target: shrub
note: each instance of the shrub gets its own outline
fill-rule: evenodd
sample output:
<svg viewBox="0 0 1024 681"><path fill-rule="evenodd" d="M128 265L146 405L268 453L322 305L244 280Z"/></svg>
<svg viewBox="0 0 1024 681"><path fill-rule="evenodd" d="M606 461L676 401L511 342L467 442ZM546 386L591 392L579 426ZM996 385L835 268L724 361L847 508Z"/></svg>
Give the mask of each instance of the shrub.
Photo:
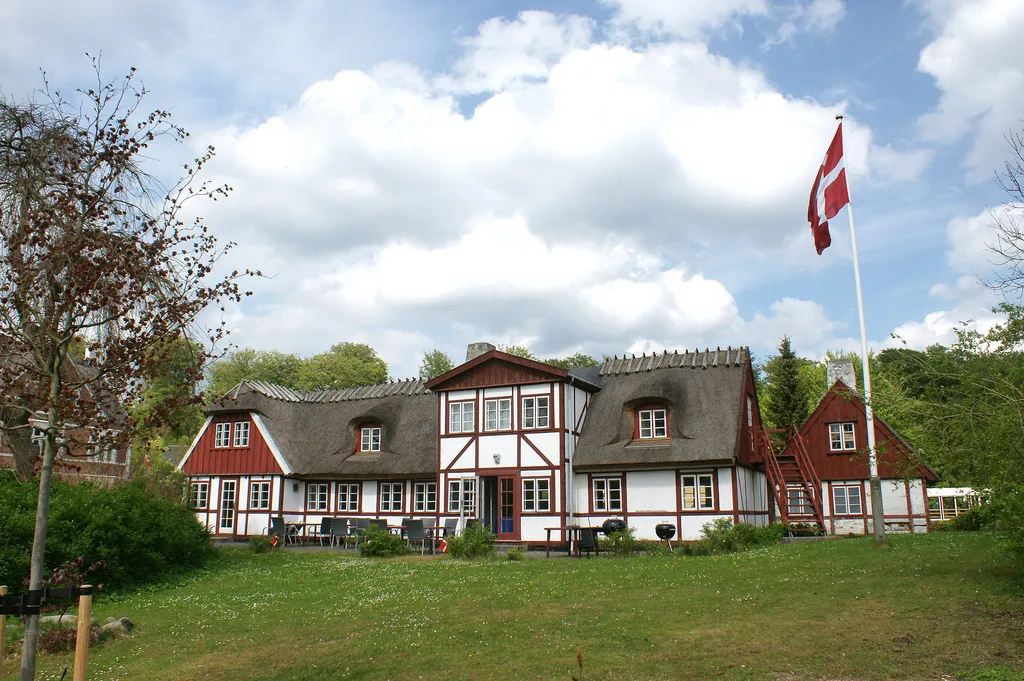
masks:
<svg viewBox="0 0 1024 681"><path fill-rule="evenodd" d="M786 532L785 526L778 523L761 528L748 523L739 523L734 526L731 519L722 518L704 525L701 532L701 540L681 545L680 552L684 555L706 555L738 552L761 546L777 544Z"/></svg>
<svg viewBox="0 0 1024 681"><path fill-rule="evenodd" d="M402 537L391 533L372 524L367 531L359 548L361 555L369 557L388 557L402 555L408 553L408 547Z"/></svg>
<svg viewBox="0 0 1024 681"><path fill-rule="evenodd" d="M262 554L270 552L274 547L269 537L262 535L255 535L250 538L249 546L250 551L255 554Z"/></svg>
<svg viewBox="0 0 1024 681"><path fill-rule="evenodd" d="M991 505L973 507L954 518L941 523L947 527L938 528L960 531L977 531L995 526L994 507Z"/></svg>
<svg viewBox="0 0 1024 681"><path fill-rule="evenodd" d="M476 522L469 522L462 533L447 540L448 554L455 558L475 558L486 557L495 555L495 546L496 536L486 527Z"/></svg>
<svg viewBox="0 0 1024 681"><path fill-rule="evenodd" d="M521 547L517 547L510 550L506 553L506 559L509 561L520 561L524 559L525 553Z"/></svg>
<svg viewBox="0 0 1024 681"><path fill-rule="evenodd" d="M91 581L104 584L108 590L158 580L170 572L202 565L214 554L207 529L198 522L183 500L171 501L151 495L143 485L131 483L115 488L101 488L88 483L72 484L57 479L53 485L46 550L46 570L51 571L80 558L87 565L105 563L91 577ZM11 477L0 476L0 547L0 583L19 585L28 577L39 481L21 483Z"/></svg>
<svg viewBox="0 0 1024 681"><path fill-rule="evenodd" d="M602 550L612 553L619 556L630 556L636 551L642 548L635 536L635 532L634 528L626 528L626 529L610 533L605 538L600 540Z"/></svg>

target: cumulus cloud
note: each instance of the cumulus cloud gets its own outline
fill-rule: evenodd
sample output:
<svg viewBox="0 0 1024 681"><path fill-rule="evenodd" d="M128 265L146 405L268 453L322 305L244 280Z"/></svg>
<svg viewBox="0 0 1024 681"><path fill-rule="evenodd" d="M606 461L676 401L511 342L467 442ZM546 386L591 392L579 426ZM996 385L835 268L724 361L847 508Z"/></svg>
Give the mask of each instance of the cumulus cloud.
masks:
<svg viewBox="0 0 1024 681"><path fill-rule="evenodd" d="M602 0L616 10L616 21L625 26L634 26L643 31L691 38L699 36L706 30L720 28L740 16L766 14L769 8L766 0L690 0L686 2L675 0Z"/></svg>
<svg viewBox="0 0 1024 681"><path fill-rule="evenodd" d="M937 36L920 54L918 69L934 78L941 95L936 109L920 118L919 126L924 139L937 142L948 142L971 134L971 150L966 160L968 169L976 179L988 176L994 168L1001 166L1006 150L1004 136L1010 129L1021 129L1020 119L1024 104L1024 4L1018 0L970 0L963 2L921 2L920 6L935 28Z"/></svg>

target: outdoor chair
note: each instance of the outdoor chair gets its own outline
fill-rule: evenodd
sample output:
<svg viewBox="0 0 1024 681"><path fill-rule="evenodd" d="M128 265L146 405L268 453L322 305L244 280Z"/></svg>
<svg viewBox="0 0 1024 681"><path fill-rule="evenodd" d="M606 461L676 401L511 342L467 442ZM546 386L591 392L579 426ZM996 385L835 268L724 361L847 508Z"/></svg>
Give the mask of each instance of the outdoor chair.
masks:
<svg viewBox="0 0 1024 681"><path fill-rule="evenodd" d="M322 519L319 528L314 528L315 535L319 540L322 547L325 537L330 538L332 535L332 525L333 519L330 517L326 517Z"/></svg>
<svg viewBox="0 0 1024 681"><path fill-rule="evenodd" d="M423 518L423 524L424 528L429 529L435 528L437 523L437 518Z"/></svg>
<svg viewBox="0 0 1024 681"><path fill-rule="evenodd" d="M589 558L591 552L597 551L595 539L596 533L596 528L581 528L579 531L579 544L577 550L577 554L580 555L585 552Z"/></svg>
<svg viewBox="0 0 1024 681"><path fill-rule="evenodd" d="M388 524L386 519L370 519L370 526L376 526L384 532L388 534L389 530Z"/></svg>
<svg viewBox="0 0 1024 681"><path fill-rule="evenodd" d="M406 529L406 541L410 547L415 543L419 543L421 550L421 556L425 552L426 534L422 520L410 519L406 519L404 522Z"/></svg>
<svg viewBox="0 0 1024 681"><path fill-rule="evenodd" d="M444 535L446 538L450 535L455 533L457 529L458 522L458 518L446 518L444 522Z"/></svg>
<svg viewBox="0 0 1024 681"><path fill-rule="evenodd" d="M401 522L401 528L402 526L401 532L404 539L407 531L409 524L415 519L411 518L403 518Z"/></svg>
<svg viewBox="0 0 1024 681"><path fill-rule="evenodd" d="M356 548L358 548L359 540L364 537L370 526L370 519L360 518L355 520L355 528L352 532L352 536L354 536Z"/></svg>
<svg viewBox="0 0 1024 681"><path fill-rule="evenodd" d="M336 545L343 542L346 548L348 539L350 533L349 528L349 520L346 518L335 518L331 524L330 529L330 544L332 548Z"/></svg>

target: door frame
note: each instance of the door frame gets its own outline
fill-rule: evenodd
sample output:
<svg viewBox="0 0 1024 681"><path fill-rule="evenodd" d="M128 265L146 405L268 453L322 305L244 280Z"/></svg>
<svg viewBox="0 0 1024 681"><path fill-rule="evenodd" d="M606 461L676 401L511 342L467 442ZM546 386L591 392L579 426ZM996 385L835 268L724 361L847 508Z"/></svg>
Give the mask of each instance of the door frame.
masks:
<svg viewBox="0 0 1024 681"><path fill-rule="evenodd" d="M223 530L227 529L222 523L223 514L225 509L224 502L224 495L225 485L230 482L234 487L234 496L231 509L232 515L232 521L230 529L231 536L236 536L238 527L239 503L239 495L240 479L237 477L221 477L220 484L217 515L216 522L217 534L228 534Z"/></svg>
<svg viewBox="0 0 1024 681"><path fill-rule="evenodd" d="M521 535L521 492L518 473L500 474L496 476L497 480L497 514L496 518L497 530L497 540L502 541L518 541ZM503 515L503 492L502 487L505 482L510 486L511 500L511 514L512 530L508 532L502 532L503 520L508 517Z"/></svg>

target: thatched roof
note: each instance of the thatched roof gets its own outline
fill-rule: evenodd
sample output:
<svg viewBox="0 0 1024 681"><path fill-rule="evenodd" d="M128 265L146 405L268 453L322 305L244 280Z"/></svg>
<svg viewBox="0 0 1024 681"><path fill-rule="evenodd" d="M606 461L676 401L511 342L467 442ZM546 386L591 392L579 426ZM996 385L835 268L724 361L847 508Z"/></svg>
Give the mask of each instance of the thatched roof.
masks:
<svg viewBox="0 0 1024 681"><path fill-rule="evenodd" d="M606 359L600 370L600 392L595 394L588 411L574 457L575 470L598 470L613 467L658 467L677 464L732 460L735 454L743 401L744 370L749 364L749 349L723 350L656 354L649 356ZM633 440L635 408L648 403L664 403L669 409L669 439L650 443Z"/></svg>
<svg viewBox="0 0 1024 681"><path fill-rule="evenodd" d="M305 393L261 382L243 381L207 411L211 414L250 411L260 414L269 434L295 475L330 478L432 477L436 474L437 430L437 398L417 379L341 390ZM382 427L382 452L373 454L356 453L360 425L378 422Z"/></svg>

